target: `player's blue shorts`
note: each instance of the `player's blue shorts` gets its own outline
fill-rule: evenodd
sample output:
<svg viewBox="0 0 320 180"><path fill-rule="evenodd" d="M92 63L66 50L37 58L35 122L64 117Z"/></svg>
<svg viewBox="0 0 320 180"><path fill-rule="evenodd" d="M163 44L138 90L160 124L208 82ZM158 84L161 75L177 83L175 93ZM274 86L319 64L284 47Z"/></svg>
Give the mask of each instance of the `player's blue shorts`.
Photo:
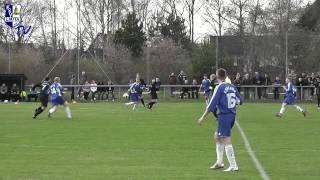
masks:
<svg viewBox="0 0 320 180"><path fill-rule="evenodd" d="M234 125L236 115L231 113L229 114L220 114L218 115L218 119L217 136L220 137L230 137L231 135L231 130Z"/></svg>
<svg viewBox="0 0 320 180"><path fill-rule="evenodd" d="M210 90L206 91L205 90L203 96L205 97L209 97L210 95Z"/></svg>
<svg viewBox="0 0 320 180"><path fill-rule="evenodd" d="M60 105L64 105L65 100L64 99L62 96L58 96L53 99L51 99L52 104L53 106Z"/></svg>
<svg viewBox="0 0 320 180"><path fill-rule="evenodd" d="M284 101L284 103L289 104L287 105L291 105L295 104L295 97L291 96L287 96Z"/></svg>
<svg viewBox="0 0 320 180"><path fill-rule="evenodd" d="M130 101L133 102L138 102L139 101L139 97L138 94L135 93L131 93L130 96Z"/></svg>

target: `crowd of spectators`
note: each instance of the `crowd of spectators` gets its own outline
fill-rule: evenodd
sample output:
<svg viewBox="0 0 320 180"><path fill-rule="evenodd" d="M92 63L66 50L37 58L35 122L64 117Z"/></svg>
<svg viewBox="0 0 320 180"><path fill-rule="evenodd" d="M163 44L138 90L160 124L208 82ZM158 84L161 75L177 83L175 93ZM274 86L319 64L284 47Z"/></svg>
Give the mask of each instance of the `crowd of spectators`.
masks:
<svg viewBox="0 0 320 180"><path fill-rule="evenodd" d="M234 76L230 75L232 82L243 95L246 100L252 98L257 99L262 99L269 98L271 95L275 100L280 99L280 95L283 91L284 81L278 76L270 76L266 73L255 72L251 74L247 73L243 74L238 73ZM109 80L106 84L102 81L97 82L94 80L89 81L86 72L81 72L80 81L81 88L71 87L71 101L75 101L75 90L77 90L77 98L89 101L102 100L115 101L114 87L110 86L114 84ZM199 86L201 83L201 79L188 77L182 69L179 74L171 73L168 77L168 84L173 86L170 88L171 96L177 96L182 99L188 98L189 99L199 99ZM320 94L320 91L315 90L320 87L320 72L318 73L311 73L291 74L292 81L297 87L297 91L298 97L305 99L312 100L316 94ZM17 84L12 84L10 87L4 83L1 83L0 90L0 101L24 101L26 100L31 101L33 98L36 102L38 97L37 95L39 91L32 85L29 89L28 93L22 88L18 87ZM74 74L70 80L70 85L74 85L77 84ZM215 78L213 74L210 78L213 88L215 85ZM178 88L173 87L177 85L188 85L186 86L182 86ZM97 87L101 85L111 85L104 87Z"/></svg>
<svg viewBox="0 0 320 180"><path fill-rule="evenodd" d="M26 98L26 94L24 90L20 90L16 83L12 84L12 86L9 86L4 83L2 83L0 87L0 100L4 102L5 101L11 101L16 102L22 99L22 98L24 99Z"/></svg>
<svg viewBox="0 0 320 180"><path fill-rule="evenodd" d="M238 72L232 79L232 83L238 88L239 92L243 93L245 99L251 99L249 98L259 99L263 99L268 98L269 95L273 95L273 98L277 100L280 98L280 94L283 90L282 86L285 86L284 81L281 80L280 76L273 76L273 78L266 73L262 74L258 72L254 72L253 74L246 73L242 75ZM174 72L170 74L168 79L169 85L189 85L177 89L174 87L170 87L172 97L179 92L181 99L186 98L199 98L198 94L199 90L198 85L200 84L201 80L194 78L190 81L186 73L181 70L177 77ZM311 100L316 93L315 89L319 86L320 82L320 73L309 73L311 74L304 73L299 74L292 74L290 75L294 83L297 87L298 93L299 96L305 98L306 95L310 95L307 98ZM304 87L302 95L301 93L301 86L310 86L307 88ZM214 78L210 80L215 82Z"/></svg>

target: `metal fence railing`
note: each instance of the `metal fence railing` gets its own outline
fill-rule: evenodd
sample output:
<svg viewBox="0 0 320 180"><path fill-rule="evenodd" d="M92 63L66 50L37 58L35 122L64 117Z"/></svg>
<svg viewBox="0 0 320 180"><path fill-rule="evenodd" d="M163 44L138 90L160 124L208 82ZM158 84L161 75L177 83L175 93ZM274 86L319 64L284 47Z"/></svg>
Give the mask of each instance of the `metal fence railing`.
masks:
<svg viewBox="0 0 320 180"><path fill-rule="evenodd" d="M251 100L255 101L262 100L280 100L284 98L285 92L282 86L268 85L270 86L263 86L247 85L245 86L237 86L238 89L242 96L247 100ZM200 85L161 85L158 94L159 98L172 99L196 99L201 98L202 93L199 89ZM297 86L297 99L303 101L312 99L316 92L316 88L313 86ZM110 87L114 88L112 92L116 100L127 99L123 96L128 90L130 85L99 85L96 87L102 88L106 88ZM62 85L65 89L67 98L70 97L71 91L75 91L74 92L76 99L83 99L83 90L84 85ZM28 95L34 97L39 93L39 89L32 90L31 86L26 86L26 90ZM105 99L108 92L104 90L103 92L95 94L95 99L98 100ZM148 97L148 92L146 91L143 93L147 99ZM89 98L92 99L92 92L88 92L90 93Z"/></svg>

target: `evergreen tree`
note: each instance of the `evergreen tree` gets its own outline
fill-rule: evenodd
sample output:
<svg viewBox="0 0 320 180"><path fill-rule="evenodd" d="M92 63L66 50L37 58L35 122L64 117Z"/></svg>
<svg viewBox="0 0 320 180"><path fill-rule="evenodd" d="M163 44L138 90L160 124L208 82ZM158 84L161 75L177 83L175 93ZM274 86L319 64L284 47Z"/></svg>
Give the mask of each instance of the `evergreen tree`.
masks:
<svg viewBox="0 0 320 180"><path fill-rule="evenodd" d="M145 43L146 39L145 34L143 31L143 24L138 22L140 21L139 20L134 13L129 13L126 18L126 19L122 21L122 26L120 29L116 31L114 41L117 44L122 44L128 48L131 52L134 57L138 57L141 56L143 50L142 48Z"/></svg>

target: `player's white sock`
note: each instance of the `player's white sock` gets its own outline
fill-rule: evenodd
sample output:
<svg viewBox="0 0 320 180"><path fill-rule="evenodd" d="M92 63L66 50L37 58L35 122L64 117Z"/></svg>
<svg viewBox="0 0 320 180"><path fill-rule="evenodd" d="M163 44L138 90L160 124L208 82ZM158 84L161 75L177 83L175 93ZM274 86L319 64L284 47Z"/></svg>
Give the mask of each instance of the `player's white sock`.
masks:
<svg viewBox="0 0 320 180"><path fill-rule="evenodd" d="M126 106L134 104L134 102L128 102L130 103L125 103L125 105L128 105Z"/></svg>
<svg viewBox="0 0 320 180"><path fill-rule="evenodd" d="M234 150L232 144L227 144L229 145L225 145L225 147L226 155L230 165L230 167L237 167L236 161L235 159Z"/></svg>
<svg viewBox="0 0 320 180"><path fill-rule="evenodd" d="M223 162L224 147L224 144L222 144L217 142L216 145L216 150L217 158L217 162L218 164L222 164Z"/></svg>
<svg viewBox="0 0 320 180"><path fill-rule="evenodd" d="M300 106L296 105L293 106L299 111L302 112L304 111Z"/></svg>
<svg viewBox="0 0 320 180"><path fill-rule="evenodd" d="M71 115L71 111L69 107L67 106L64 107L66 114L67 112L67 117L69 118L73 117Z"/></svg>
<svg viewBox="0 0 320 180"><path fill-rule="evenodd" d="M57 106L53 106L49 111L50 114L54 113L56 110Z"/></svg>
<svg viewBox="0 0 320 180"><path fill-rule="evenodd" d="M285 105L283 103L282 106L280 110L280 114L283 114L285 111Z"/></svg>
<svg viewBox="0 0 320 180"><path fill-rule="evenodd" d="M137 104L134 103L132 111L133 110L135 110Z"/></svg>

